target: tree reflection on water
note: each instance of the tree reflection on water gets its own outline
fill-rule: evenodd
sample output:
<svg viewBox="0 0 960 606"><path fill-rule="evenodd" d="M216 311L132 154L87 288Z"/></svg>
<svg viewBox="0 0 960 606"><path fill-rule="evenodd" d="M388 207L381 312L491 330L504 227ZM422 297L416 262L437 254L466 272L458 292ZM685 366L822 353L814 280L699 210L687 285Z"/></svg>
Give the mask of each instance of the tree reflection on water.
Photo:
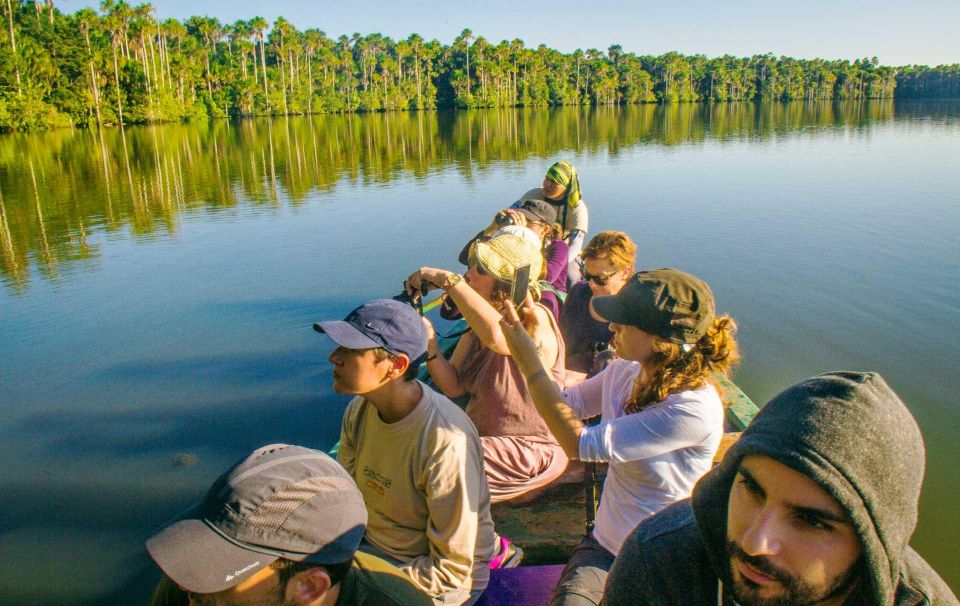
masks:
<svg viewBox="0 0 960 606"><path fill-rule="evenodd" d="M837 103L823 102L605 107L590 109L579 108L395 113L243 120L99 130L61 130L35 135L0 136L0 272L6 285L18 292L28 287L32 264L46 280L56 281L64 266L99 258L102 244L91 234L126 231L138 238L166 237L176 232L181 215L243 206L254 212L270 212L285 205L301 205L318 192L333 192L340 182L386 183L400 176L424 179L440 171L455 170L467 179L495 164L534 158L550 159L564 152L615 154L638 145L672 146L712 140L761 140L789 133L845 129L857 131L912 113L889 101Z"/></svg>

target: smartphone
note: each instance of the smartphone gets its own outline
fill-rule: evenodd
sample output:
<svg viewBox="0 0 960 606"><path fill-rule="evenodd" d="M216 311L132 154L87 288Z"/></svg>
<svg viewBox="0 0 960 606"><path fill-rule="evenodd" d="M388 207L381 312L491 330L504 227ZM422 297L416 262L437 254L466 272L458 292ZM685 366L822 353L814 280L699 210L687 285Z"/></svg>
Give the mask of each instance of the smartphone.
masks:
<svg viewBox="0 0 960 606"><path fill-rule="evenodd" d="M526 297L530 282L530 272L531 266L529 264L518 267L514 275L511 290L511 300L514 306L519 309Z"/></svg>

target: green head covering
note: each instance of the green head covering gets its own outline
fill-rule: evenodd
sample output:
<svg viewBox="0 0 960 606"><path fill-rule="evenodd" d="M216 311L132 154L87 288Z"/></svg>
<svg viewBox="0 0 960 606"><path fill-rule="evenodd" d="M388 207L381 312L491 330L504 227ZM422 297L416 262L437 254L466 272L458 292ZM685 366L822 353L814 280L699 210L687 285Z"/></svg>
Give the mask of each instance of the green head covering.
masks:
<svg viewBox="0 0 960 606"><path fill-rule="evenodd" d="M578 177L575 168L566 160L557 162L551 166L546 175L546 178L562 186L566 189L562 202L569 208L576 208L581 199L580 187Z"/></svg>

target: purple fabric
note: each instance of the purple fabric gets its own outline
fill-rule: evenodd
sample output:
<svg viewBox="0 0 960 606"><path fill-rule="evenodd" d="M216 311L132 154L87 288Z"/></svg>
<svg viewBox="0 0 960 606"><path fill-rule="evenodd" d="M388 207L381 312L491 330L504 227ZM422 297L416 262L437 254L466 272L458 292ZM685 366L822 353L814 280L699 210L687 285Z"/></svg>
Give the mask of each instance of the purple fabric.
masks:
<svg viewBox="0 0 960 606"><path fill-rule="evenodd" d="M559 240L552 240L544 253L544 257L546 262L546 273L545 280L555 287L559 292L566 292L567 288L566 284L569 247L565 241Z"/></svg>
<svg viewBox="0 0 960 606"><path fill-rule="evenodd" d="M561 310L561 306L559 301L554 293L546 290L542 290L539 302L551 312L555 319L559 321Z"/></svg>
<svg viewBox="0 0 960 606"><path fill-rule="evenodd" d="M546 273L544 279L560 292L566 292L568 244L562 240L552 240L544 252L544 257L546 264ZM551 311L555 319L559 321L561 312L562 306L555 293L542 288L540 302Z"/></svg>
<svg viewBox="0 0 960 606"><path fill-rule="evenodd" d="M607 323L596 320L590 315L589 308L592 293L587 282L583 281L576 284L571 288L565 302L559 322L561 332L567 348L565 363L568 370L589 373L593 365L593 356L597 343L608 344L612 336Z"/></svg>
<svg viewBox="0 0 960 606"><path fill-rule="evenodd" d="M475 606L489 606L513 604L527 606L546 606L549 602L555 587L563 570L563 565L551 565L549 566L523 566L515 568L492 570L488 587L477 602Z"/></svg>

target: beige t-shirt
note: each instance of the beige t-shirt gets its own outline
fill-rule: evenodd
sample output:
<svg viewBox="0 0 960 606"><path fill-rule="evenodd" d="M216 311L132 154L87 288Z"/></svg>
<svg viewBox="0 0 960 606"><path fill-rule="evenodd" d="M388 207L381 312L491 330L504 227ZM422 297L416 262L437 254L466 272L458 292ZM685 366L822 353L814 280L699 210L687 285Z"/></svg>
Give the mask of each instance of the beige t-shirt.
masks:
<svg viewBox="0 0 960 606"><path fill-rule="evenodd" d="M342 424L338 460L354 478L364 498L368 512L368 523L365 537L373 546L403 563L400 567L420 589L432 596L450 598L461 593L465 600L471 590L484 590L489 580L488 563L495 551L495 534L490 512L490 498L477 431L465 413L448 399L421 383L423 396L415 408L400 421L388 424L382 421L375 407L361 396L354 398L346 409Z"/></svg>

